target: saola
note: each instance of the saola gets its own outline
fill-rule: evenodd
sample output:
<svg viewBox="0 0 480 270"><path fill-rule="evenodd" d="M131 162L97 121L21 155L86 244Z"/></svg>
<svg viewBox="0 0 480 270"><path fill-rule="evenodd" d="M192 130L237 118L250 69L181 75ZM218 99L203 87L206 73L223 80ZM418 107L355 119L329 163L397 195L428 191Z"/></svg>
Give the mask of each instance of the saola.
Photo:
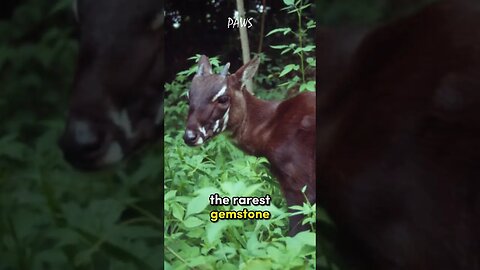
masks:
<svg viewBox="0 0 480 270"><path fill-rule="evenodd" d="M153 0L130 1L126 0L79 0L74 2L74 11L80 27L80 48L65 131L59 142L65 157L73 166L83 169L96 169L116 163L146 143L162 136L163 124L163 35L163 1Z"/></svg>
<svg viewBox="0 0 480 270"><path fill-rule="evenodd" d="M255 97L246 90L244 82L254 76L259 64L259 59L255 58L243 66L232 75L228 75L228 63L221 74L213 74L209 59L205 56L201 56L198 71L194 77L188 94L189 104L189 110L184 139L189 146L201 145L209 139L225 130L229 131L231 137L236 145L248 154L266 157L270 162L272 172L277 178L288 205L302 205L305 200L301 191L303 187L307 185L306 194L310 202L315 203L315 124L316 120L315 109L315 93L302 93L290 99L280 102L264 101ZM290 220L290 234L294 234L307 228L301 225L302 216L292 216Z"/></svg>
<svg viewBox="0 0 480 270"><path fill-rule="evenodd" d="M317 83L318 101L317 146L318 156L317 165L319 204L325 207L338 227L339 233L344 239L343 245L358 261L352 261L352 269L392 269L401 270L460 269L471 270L480 269L480 33L480 4L475 1L443 1L431 5L416 14L388 24L361 36L357 47L344 51L344 55L352 55L344 63L333 81L329 81L325 90L321 79ZM332 65L338 60L318 57L317 72L325 71L325 65ZM324 31L317 37L320 51L329 38ZM319 51L323 56L329 52Z"/></svg>

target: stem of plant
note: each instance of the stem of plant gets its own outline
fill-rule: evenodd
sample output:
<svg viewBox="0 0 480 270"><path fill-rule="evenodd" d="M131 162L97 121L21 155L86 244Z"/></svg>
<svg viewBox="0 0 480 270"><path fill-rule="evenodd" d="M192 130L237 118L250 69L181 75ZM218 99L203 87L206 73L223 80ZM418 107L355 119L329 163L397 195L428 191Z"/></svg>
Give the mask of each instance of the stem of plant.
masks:
<svg viewBox="0 0 480 270"><path fill-rule="evenodd" d="M295 9L297 10L298 24L298 30L299 48L303 48L303 37L302 18L302 11L303 1L300 1L299 5L300 7L299 9L295 3ZM304 54L303 50L299 52L300 62L300 66L302 78L302 84L305 83L305 79L304 60Z"/></svg>
<svg viewBox="0 0 480 270"><path fill-rule="evenodd" d="M304 197L307 204L311 209L312 205L309 201L308 198L304 192L302 192L303 197ZM310 227L312 231L314 231L314 227L312 223L310 223Z"/></svg>
<svg viewBox="0 0 480 270"><path fill-rule="evenodd" d="M166 247L164 248L176 257L190 269L194 269L193 268L189 266L187 261L184 259L178 254L169 247L168 246L164 246Z"/></svg>

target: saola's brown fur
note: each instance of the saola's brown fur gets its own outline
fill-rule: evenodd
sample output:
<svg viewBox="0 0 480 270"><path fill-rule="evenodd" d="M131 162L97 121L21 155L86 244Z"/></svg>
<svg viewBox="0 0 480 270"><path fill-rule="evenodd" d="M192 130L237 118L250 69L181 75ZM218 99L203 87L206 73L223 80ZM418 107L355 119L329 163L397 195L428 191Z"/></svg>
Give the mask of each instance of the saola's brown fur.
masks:
<svg viewBox="0 0 480 270"><path fill-rule="evenodd" d="M187 133L197 131L197 126L204 127L208 132L206 137L202 137L202 142L214 135L213 127L215 122L219 119L229 110L229 116L226 129L231 132L231 137L237 146L248 154L265 157L270 161L272 171L277 178L289 206L301 204L306 200L300 190L307 185L306 194L310 202L315 203L315 125L316 120L315 109L315 93L303 93L282 102L261 100L253 96L242 86L243 82L254 74L259 60L255 59L241 67L235 74L228 76L206 74L197 75L190 91L190 111L187 126ZM290 218L291 235L308 228L301 225L301 215ZM212 97L221 90L223 86L227 86L225 94L229 100L227 105L211 101ZM198 132L192 140L186 135L186 142L193 146L201 137L203 132ZM208 58L204 57L200 63L200 70L207 66L206 71L210 70Z"/></svg>

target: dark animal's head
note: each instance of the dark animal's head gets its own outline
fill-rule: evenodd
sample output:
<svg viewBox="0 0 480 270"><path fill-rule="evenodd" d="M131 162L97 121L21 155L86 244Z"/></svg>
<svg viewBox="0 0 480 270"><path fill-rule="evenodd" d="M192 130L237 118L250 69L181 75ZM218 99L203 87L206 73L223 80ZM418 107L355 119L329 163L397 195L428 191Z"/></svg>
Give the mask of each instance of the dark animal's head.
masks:
<svg viewBox="0 0 480 270"><path fill-rule="evenodd" d="M136 1L126 0L74 0L74 11L80 27L80 48L65 130L59 141L60 146L67 161L77 168L84 169L98 169L118 162L146 143L160 136L163 125L163 88L162 84L163 64L163 1L153 0L140 0Z"/></svg>
<svg viewBox="0 0 480 270"><path fill-rule="evenodd" d="M192 81L191 87L188 93L189 106L189 110L184 140L187 145L194 146L200 145L209 139L224 131L229 123L239 114L235 113L244 106L244 103L242 91L246 91L243 84L248 80L252 78L258 68L259 63L259 59L255 58L243 66L232 75L228 75L229 62L226 64L223 70L220 74L213 74L211 66L208 57L203 55L200 59L198 70Z"/></svg>

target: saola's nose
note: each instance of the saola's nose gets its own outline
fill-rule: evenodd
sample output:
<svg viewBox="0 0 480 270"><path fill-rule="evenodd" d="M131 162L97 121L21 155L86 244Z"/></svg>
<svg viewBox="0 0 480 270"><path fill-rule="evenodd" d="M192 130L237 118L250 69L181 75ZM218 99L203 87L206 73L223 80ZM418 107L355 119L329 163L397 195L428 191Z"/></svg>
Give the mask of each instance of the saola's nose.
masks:
<svg viewBox="0 0 480 270"><path fill-rule="evenodd" d="M93 127L86 122L80 121L76 121L69 124L63 135L59 141L59 145L62 150L65 157L68 161L77 167L86 167L82 164L89 164L92 160L96 160L100 156L104 154L106 139L106 135L105 131L97 127L98 128Z"/></svg>
<svg viewBox="0 0 480 270"><path fill-rule="evenodd" d="M194 145L198 138L198 135L194 132L190 130L186 130L185 134L184 135L184 141L186 144L191 146Z"/></svg>

